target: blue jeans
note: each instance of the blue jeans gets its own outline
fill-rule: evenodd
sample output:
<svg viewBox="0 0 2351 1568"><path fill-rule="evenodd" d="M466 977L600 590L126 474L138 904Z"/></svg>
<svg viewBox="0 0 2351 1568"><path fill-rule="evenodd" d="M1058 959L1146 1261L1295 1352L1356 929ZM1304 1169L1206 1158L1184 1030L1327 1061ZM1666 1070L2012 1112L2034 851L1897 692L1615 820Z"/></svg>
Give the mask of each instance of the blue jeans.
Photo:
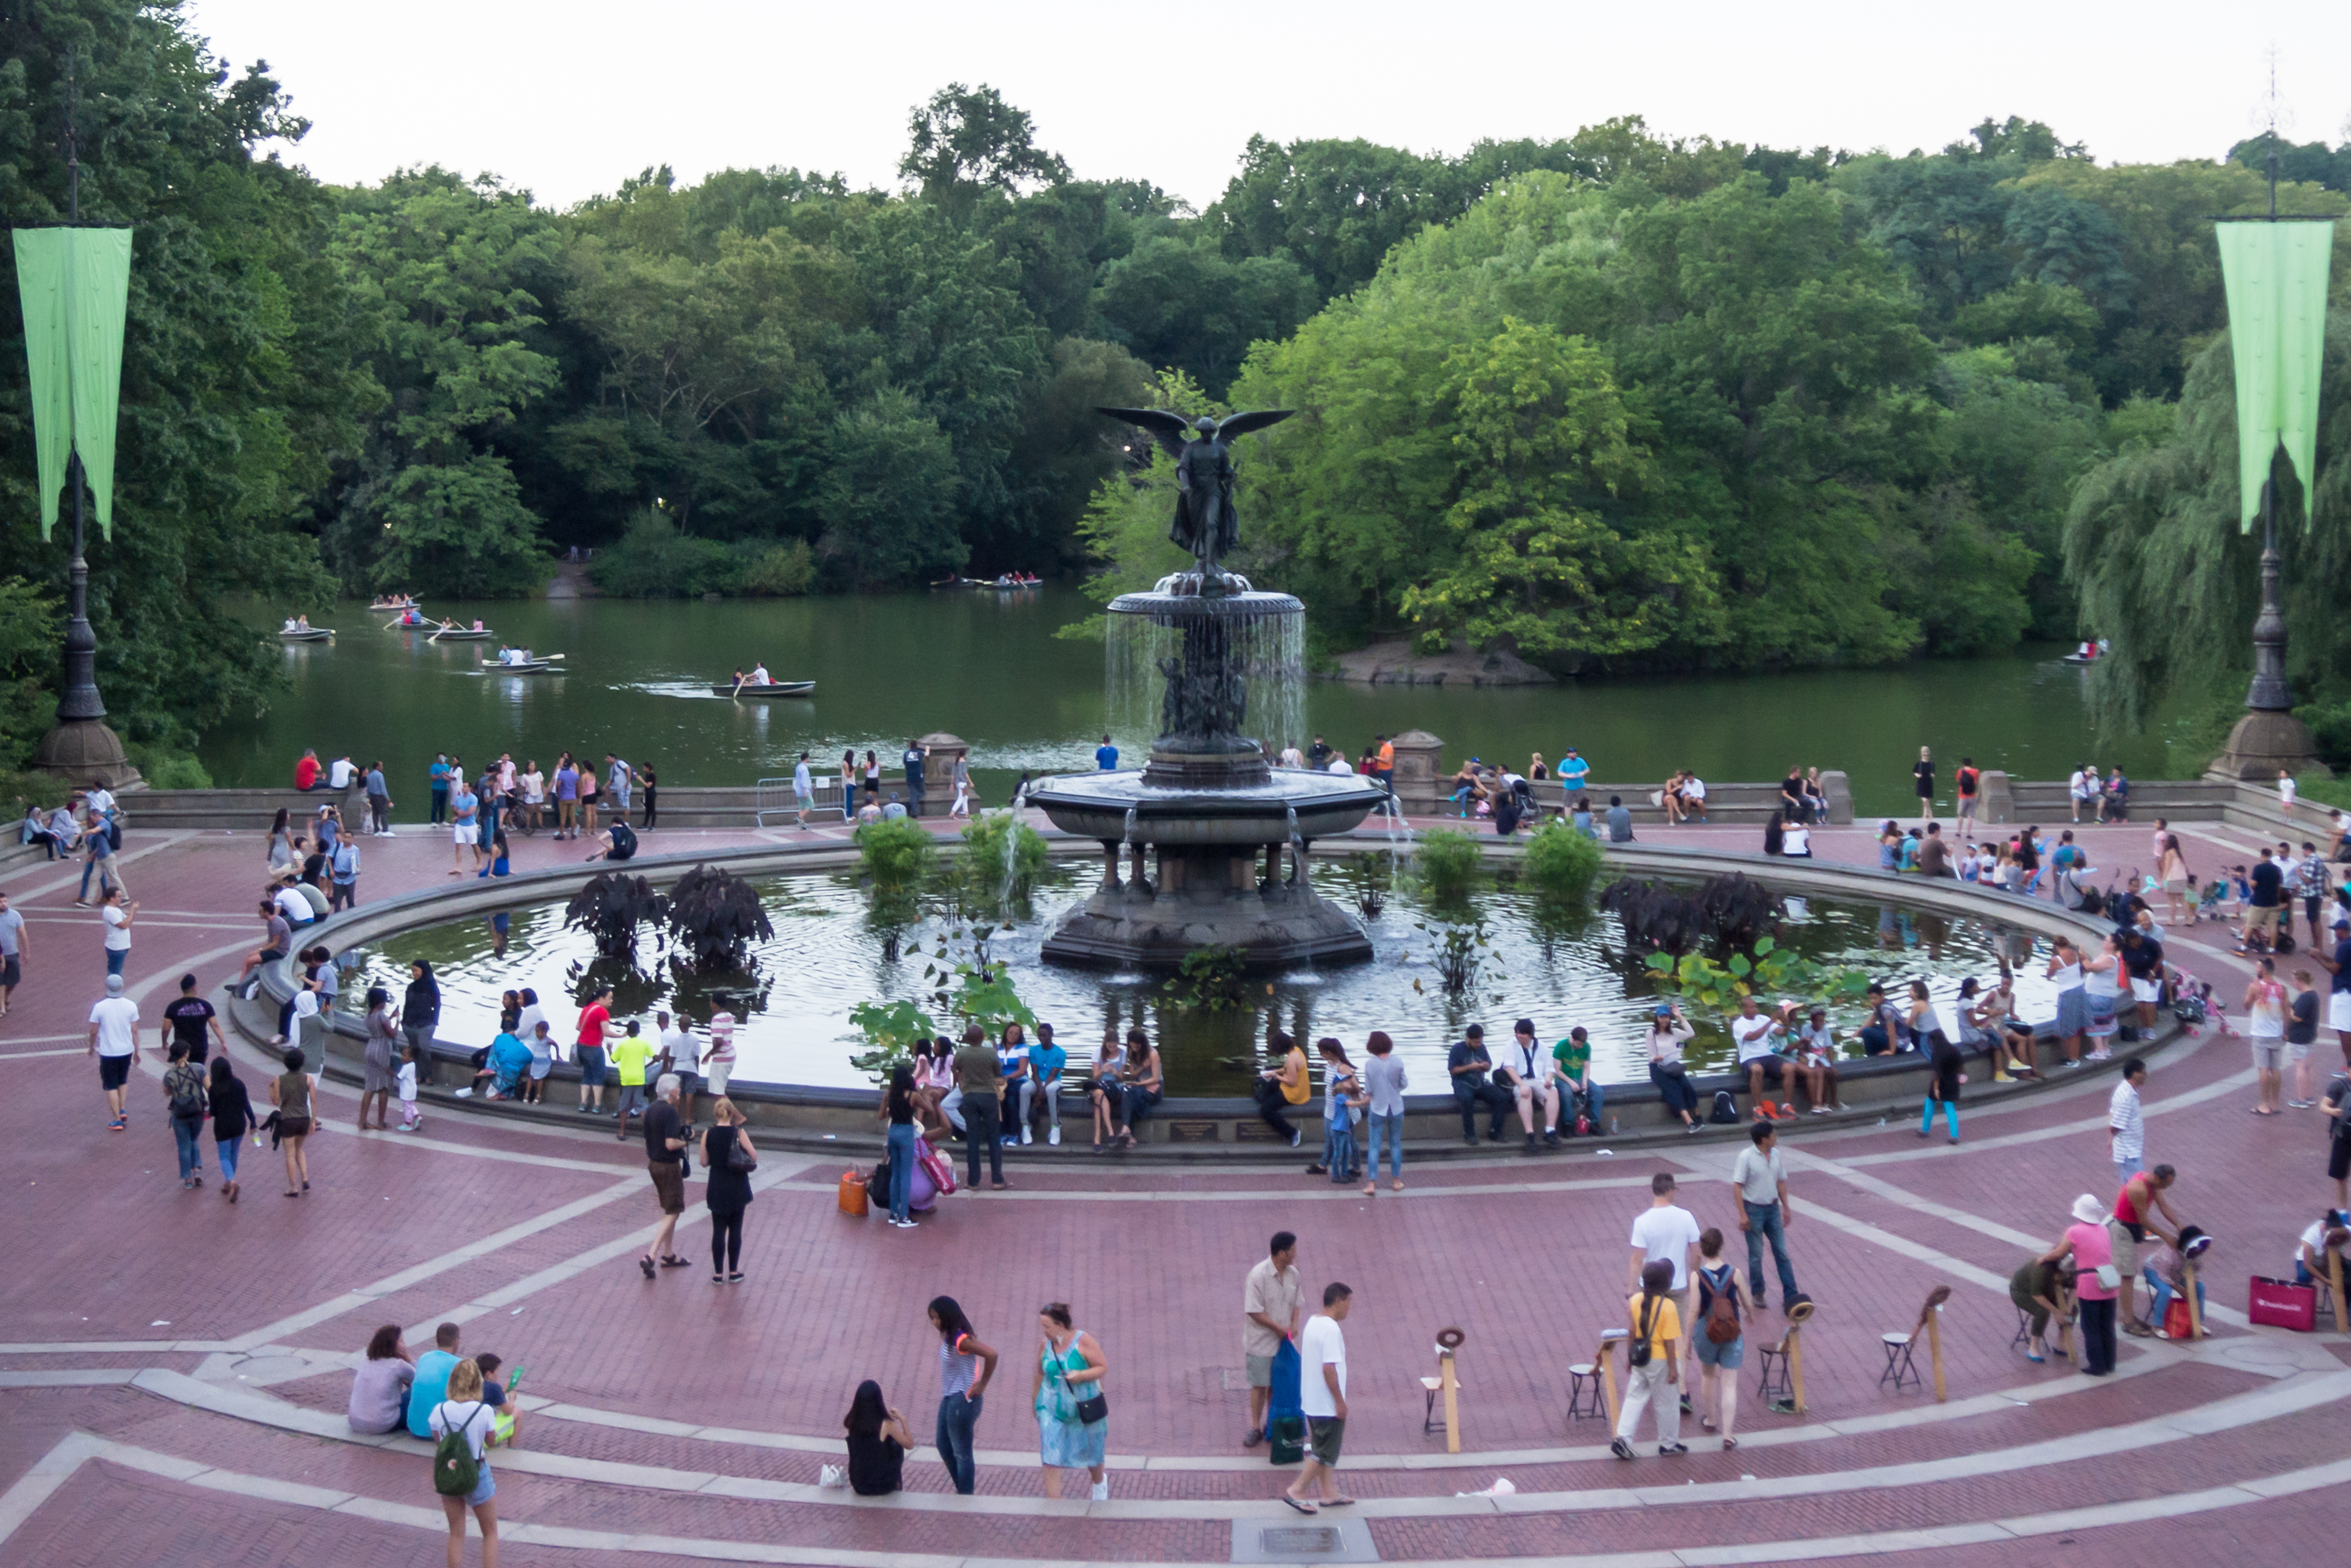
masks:
<svg viewBox="0 0 2351 1568"><path fill-rule="evenodd" d="M1475 1139L1477 1109L1481 1103L1488 1107L1490 1116L1488 1136L1490 1140L1500 1138L1505 1119L1513 1103L1513 1097L1507 1092L1487 1081L1474 1081L1466 1076L1453 1080L1453 1091L1461 1114L1464 1140Z"/></svg>
<svg viewBox="0 0 2351 1568"><path fill-rule="evenodd" d="M1945 1115L1950 1138L1955 1142L1959 1139L1959 1124L1956 1102L1940 1102L1928 1097L1922 1102L1922 1119L1919 1131L1924 1136L1931 1128L1936 1110L1939 1104Z"/></svg>
<svg viewBox="0 0 2351 1568"><path fill-rule="evenodd" d="M1365 1169L1366 1176L1375 1176L1381 1159L1384 1134L1392 1179L1400 1179L1402 1167L1403 1114L1399 1112L1384 1114L1374 1112L1366 1114L1368 1155Z"/></svg>
<svg viewBox="0 0 2351 1568"><path fill-rule="evenodd" d="M88 900L91 878L94 872L98 876L101 894L108 885L118 885L110 862L113 857L110 850L105 854L92 853L87 857L77 898Z"/></svg>
<svg viewBox="0 0 2351 1568"><path fill-rule="evenodd" d="M888 1201L890 1218L902 1221L908 1219L913 1171L915 1160L914 1130L912 1124L893 1124L889 1128L887 1137L890 1169Z"/></svg>
<svg viewBox="0 0 2351 1568"><path fill-rule="evenodd" d="M1598 1081L1593 1080L1587 1088L1580 1091L1569 1090L1562 1083L1563 1093L1561 1121L1572 1127L1576 1112L1575 1102L1579 1095L1585 1103L1587 1114L1594 1133L1604 1131L1604 1089Z"/></svg>
<svg viewBox="0 0 2351 1568"><path fill-rule="evenodd" d="M1670 1073L1664 1071L1659 1064L1653 1062L1649 1065L1650 1077L1668 1112L1679 1117L1687 1113L1694 1113L1698 1104L1697 1091L1689 1082L1686 1069L1682 1073Z"/></svg>
<svg viewBox="0 0 2351 1568"><path fill-rule="evenodd" d="M241 1136L216 1140L216 1149L222 1179L225 1182L235 1182L236 1176Z"/></svg>
<svg viewBox="0 0 2351 1568"><path fill-rule="evenodd" d="M446 788L437 788L430 790L430 806L429 823L436 825L442 824L446 821L448 795Z"/></svg>
<svg viewBox="0 0 2351 1568"><path fill-rule="evenodd" d="M1785 1239L1783 1215L1779 1202L1766 1203L1749 1202L1745 1205L1750 1222L1746 1236L1749 1267L1748 1275L1759 1309L1763 1304L1766 1293L1761 1284L1763 1243L1768 1239L1780 1281L1783 1303L1800 1294Z"/></svg>
<svg viewBox="0 0 2351 1568"><path fill-rule="evenodd" d="M2161 1328L2170 1300L2181 1293L2171 1285L2168 1281L2151 1267L2143 1270L2143 1280L2155 1297L2147 1322ZM2200 1313L2206 1301L2204 1282L2199 1278L2197 1283L2198 1308Z"/></svg>
<svg viewBox="0 0 2351 1568"><path fill-rule="evenodd" d="M107 948L106 953L107 972L108 976L118 976L121 974L129 954L129 948Z"/></svg>
<svg viewBox="0 0 2351 1568"><path fill-rule="evenodd" d="M935 1447L958 1494L972 1495L976 1486L976 1464L974 1448L974 1429L985 1399L957 1394L943 1396L939 1407L935 1437Z"/></svg>
<svg viewBox="0 0 2351 1568"><path fill-rule="evenodd" d="M2143 1157L2135 1155L2117 1158L2114 1161L2117 1173L2118 1184L2144 1172Z"/></svg>
<svg viewBox="0 0 2351 1568"><path fill-rule="evenodd" d="M177 1148L180 1177L184 1182L202 1172L198 1136L204 1124L201 1119L193 1120L172 1116L171 1121Z"/></svg>
<svg viewBox="0 0 2351 1568"><path fill-rule="evenodd" d="M1326 1137L1322 1161L1332 1182L1352 1180L1356 1155L1351 1115L1343 1108L1338 1116L1326 1121Z"/></svg>

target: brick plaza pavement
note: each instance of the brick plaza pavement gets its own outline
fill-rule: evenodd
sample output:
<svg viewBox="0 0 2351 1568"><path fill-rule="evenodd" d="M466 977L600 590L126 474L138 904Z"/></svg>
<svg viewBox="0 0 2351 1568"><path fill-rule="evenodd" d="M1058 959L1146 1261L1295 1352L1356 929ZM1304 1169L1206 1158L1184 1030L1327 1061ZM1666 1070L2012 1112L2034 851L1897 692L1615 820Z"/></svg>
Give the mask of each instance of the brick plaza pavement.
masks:
<svg viewBox="0 0 2351 1568"><path fill-rule="evenodd" d="M771 1155L747 1223L745 1286L714 1289L698 1268L644 1281L631 1262L654 1216L637 1149L593 1130L435 1115L417 1137L353 1134L351 1092L327 1086L308 1198L281 1198L273 1155L247 1148L241 1205L177 1188L152 1030L183 968L213 990L255 942L258 835L132 831L124 872L142 904L129 976L148 1020L128 1134L107 1133L82 1036L104 972L95 915L72 908L73 871L34 867L8 887L31 924L26 980L0 1034L16 1125L4 1172L16 1189L0 1375L0 1563L404 1563L434 1560L441 1523L416 1446L352 1441L340 1428L350 1360L377 1322L465 1322L468 1344L528 1365L526 1443L497 1460L507 1563L1228 1560L1238 1529L1296 1521L1269 1500L1286 1475L1240 1446L1238 1281L1276 1227L1301 1234L1307 1281L1352 1283L1349 1477L1364 1533L1383 1559L1587 1557L1619 1563L1749 1561L2132 1562L2180 1551L2273 1560L2340 1538L2329 1491L2351 1478L2345 1340L2246 1326L2246 1275L2289 1273L2294 1238L2325 1200L2324 1132L2313 1113L2254 1120L2244 1042L2211 1030L2167 1048L2148 1088L2148 1157L2181 1166L2174 1206L2220 1237L2210 1270L2214 1338L2195 1347L2126 1339L2120 1375L2103 1384L2011 1352L2007 1273L2062 1229L2074 1192L2111 1197L2102 1079L1968 1113L1957 1150L1895 1125L1791 1134L1796 1269L1822 1311L1805 1333L1808 1415L1762 1410L1750 1347L1734 1455L1685 1425L1690 1456L1609 1459L1603 1424L1565 1416L1567 1371L1621 1315L1628 1227L1654 1169L1674 1170L1699 1222L1730 1228L1728 1139L1423 1166L1374 1199L1292 1173L1101 1165L1069 1148L1013 1164L1014 1193L958 1195L914 1233L842 1218L832 1202L841 1159ZM904 1498L873 1504L815 1488L854 1382L875 1376L926 1441L937 1387L923 1302L952 1292L1007 1358L979 1425L979 1497L956 1500L926 1449L909 1461ZM1112 1502L1043 1501L1027 1402L1035 1306L1067 1299L1110 1354ZM1910 1327L1933 1285L1954 1290L1941 1323L1949 1403L1879 1388L1881 1333ZM1463 1327L1463 1455L1422 1431L1421 1377L1441 1325ZM368 842L363 899L447 883L445 841L416 831ZM2173 956L2235 998L2246 969L2203 927L2174 932ZM2077 830L2102 868L2146 863L2147 826ZM2251 858L2251 834L2200 825L2184 833L2196 869ZM1753 829L1643 829L1642 841L1751 850ZM798 839L802 834L663 832L659 852ZM1816 834L1823 858L1872 863L1867 827ZM521 870L570 859L545 839L517 844ZM1505 1476L1518 1500L1457 1499ZM240 1072L258 1089L263 1058L241 1044ZM703 1250L695 1200L679 1249Z"/></svg>

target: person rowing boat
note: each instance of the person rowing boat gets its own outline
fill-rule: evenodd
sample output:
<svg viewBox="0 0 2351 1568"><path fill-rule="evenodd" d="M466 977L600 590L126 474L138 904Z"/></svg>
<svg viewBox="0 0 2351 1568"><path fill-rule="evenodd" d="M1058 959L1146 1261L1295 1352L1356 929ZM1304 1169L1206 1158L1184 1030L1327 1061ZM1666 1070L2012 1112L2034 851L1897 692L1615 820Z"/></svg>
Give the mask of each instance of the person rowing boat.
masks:
<svg viewBox="0 0 2351 1568"><path fill-rule="evenodd" d="M502 645L499 653L499 662L508 665L526 665L533 662L533 655L528 648Z"/></svg>

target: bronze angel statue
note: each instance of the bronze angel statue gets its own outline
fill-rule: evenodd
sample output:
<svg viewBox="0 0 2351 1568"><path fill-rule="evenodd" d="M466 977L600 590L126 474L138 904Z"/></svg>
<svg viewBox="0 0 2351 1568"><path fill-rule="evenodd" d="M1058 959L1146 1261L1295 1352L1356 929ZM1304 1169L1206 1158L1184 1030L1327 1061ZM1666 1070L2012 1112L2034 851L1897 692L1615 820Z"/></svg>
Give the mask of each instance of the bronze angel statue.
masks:
<svg viewBox="0 0 2351 1568"><path fill-rule="evenodd" d="M1296 411L1272 410L1236 413L1220 421L1204 415L1192 423L1171 410L1103 407L1096 412L1145 429L1176 461L1178 494L1169 538L1198 560L1202 593L1219 593L1226 578L1217 564L1218 558L1237 548L1238 539L1233 493L1234 467L1227 440L1278 423Z"/></svg>

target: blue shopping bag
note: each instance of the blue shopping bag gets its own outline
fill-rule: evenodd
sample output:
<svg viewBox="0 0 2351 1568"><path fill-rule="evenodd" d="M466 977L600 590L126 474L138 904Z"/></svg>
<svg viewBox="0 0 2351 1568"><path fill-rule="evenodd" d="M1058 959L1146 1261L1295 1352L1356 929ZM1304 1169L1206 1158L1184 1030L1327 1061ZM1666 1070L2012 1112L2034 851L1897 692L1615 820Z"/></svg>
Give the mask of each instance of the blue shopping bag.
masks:
<svg viewBox="0 0 2351 1568"><path fill-rule="evenodd" d="M1301 1388L1303 1364L1295 1344L1285 1338L1273 1356L1266 1430L1270 1462L1279 1465L1301 1463L1305 1456L1306 1425L1302 1410Z"/></svg>

